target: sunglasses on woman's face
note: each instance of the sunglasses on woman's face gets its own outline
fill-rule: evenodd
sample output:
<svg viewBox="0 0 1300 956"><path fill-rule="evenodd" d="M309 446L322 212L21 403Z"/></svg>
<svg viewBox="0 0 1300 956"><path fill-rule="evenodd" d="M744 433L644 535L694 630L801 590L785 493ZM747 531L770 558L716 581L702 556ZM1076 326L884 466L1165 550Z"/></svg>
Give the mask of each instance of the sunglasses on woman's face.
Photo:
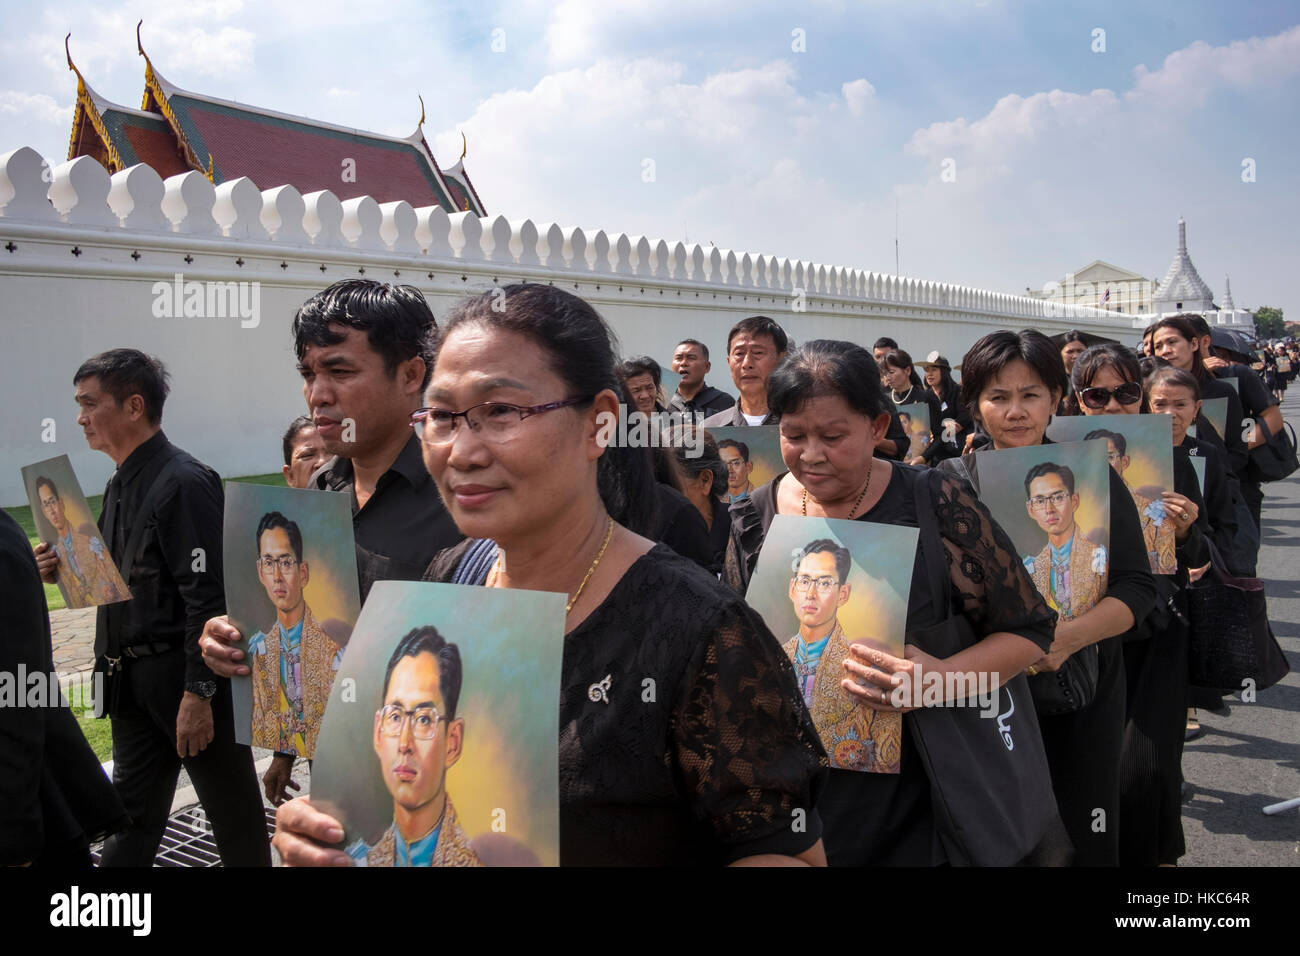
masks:
<svg viewBox="0 0 1300 956"><path fill-rule="evenodd" d="M1127 382L1113 389L1098 387L1090 387L1080 391L1080 398L1084 405L1093 409L1102 409L1108 404L1113 396L1121 405L1129 406L1140 402L1143 394L1142 387L1138 382Z"/></svg>

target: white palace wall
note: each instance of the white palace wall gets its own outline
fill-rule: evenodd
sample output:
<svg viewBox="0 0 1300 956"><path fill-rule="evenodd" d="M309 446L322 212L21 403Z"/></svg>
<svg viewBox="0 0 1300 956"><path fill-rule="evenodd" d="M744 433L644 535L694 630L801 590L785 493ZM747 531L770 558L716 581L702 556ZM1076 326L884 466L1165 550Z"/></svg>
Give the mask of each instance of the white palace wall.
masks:
<svg viewBox="0 0 1300 956"><path fill-rule="evenodd" d="M993 329L1035 327L1049 334L1078 327L1130 343L1137 340L1132 316L961 286L782 258L495 216L489 219L361 197L341 203L329 190L302 196L291 185L262 190L245 178L214 186L196 172L161 180L151 168L139 165L112 175L85 156L53 167L27 147L0 156L0 500L4 506L26 503L18 469L27 463L67 453L88 495L100 494L114 466L105 455L88 450L76 421L71 376L83 359L106 348L132 346L161 357L173 376L162 425L171 440L229 477L279 470L281 432L304 408L289 332L293 314L302 301L332 282L355 276L411 284L423 292L438 317L462 296L513 282L552 282L589 300L616 330L625 355L650 354L666 366L675 342L687 336L703 340L714 354L710 383L733 392L724 358L726 331L740 318L762 312L778 320L796 341L842 337L869 346L879 335L892 335L918 359L935 347L956 363L972 342ZM172 303L178 275L183 294Z"/></svg>

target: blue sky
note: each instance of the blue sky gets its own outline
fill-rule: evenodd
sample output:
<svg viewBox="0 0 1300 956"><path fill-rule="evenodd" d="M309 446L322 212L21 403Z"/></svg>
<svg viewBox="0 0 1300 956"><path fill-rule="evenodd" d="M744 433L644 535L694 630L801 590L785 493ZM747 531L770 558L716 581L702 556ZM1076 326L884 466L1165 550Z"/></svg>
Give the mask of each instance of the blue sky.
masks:
<svg viewBox="0 0 1300 956"><path fill-rule="evenodd" d="M0 5L0 151L29 144L56 161L65 158L76 82L65 65L61 37L71 29L73 55L90 84L111 100L138 107L144 66L135 51L134 21L144 18L144 44L162 74L182 88L360 128L405 136L419 119L418 91L428 104L425 132L441 163L455 162L463 130L469 141L468 168L490 213L799 258L882 271L893 270L894 205L900 209L901 265L905 274L1008 291L1036 288L1099 257L1158 280L1175 252L1177 217L1186 216L1192 260L1217 295L1229 273L1237 306L1276 305L1300 321L1300 298L1291 282L1300 198L1300 6L1293 2L1197 3L934 2L906 0L855 3L603 2L429 4L398 0L367 10L354 1L56 3ZM1241 181L1246 158L1255 162L1255 182ZM1105 52L1093 52L1097 28L1105 30Z"/></svg>

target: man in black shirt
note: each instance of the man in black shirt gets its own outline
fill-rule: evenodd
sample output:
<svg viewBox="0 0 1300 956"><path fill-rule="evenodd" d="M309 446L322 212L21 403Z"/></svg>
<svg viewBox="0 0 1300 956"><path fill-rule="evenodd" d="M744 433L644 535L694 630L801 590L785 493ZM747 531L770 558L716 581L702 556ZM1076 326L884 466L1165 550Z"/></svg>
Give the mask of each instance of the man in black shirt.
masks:
<svg viewBox="0 0 1300 956"><path fill-rule="evenodd" d="M217 474L169 442L159 426L168 387L163 364L134 349L115 349L87 359L74 376L80 423L90 448L107 453L118 466L106 489L99 526L113 558L132 591L132 600L98 608L95 653L106 670L114 754L113 782L133 824L105 842L102 866L151 866L162 836L181 765L185 766L211 823L224 865L270 865L270 851L250 747L236 744L229 682L214 675L203 662L197 642L206 619L225 610L222 571L223 490ZM36 549L38 566L45 581L54 581L59 558L45 544Z"/></svg>
<svg viewBox="0 0 1300 956"><path fill-rule="evenodd" d="M305 302L293 320L292 331L307 404L327 454L335 456L313 475L308 487L350 493L363 599L374 580L419 580L435 554L463 538L450 518L423 463L420 441L411 427L410 414L419 408L432 371L435 320L422 295L413 288L357 279L337 282Z"/></svg>
<svg viewBox="0 0 1300 956"><path fill-rule="evenodd" d="M707 385L703 380L711 368L708 347L694 339L685 339L678 343L672 357L672 368L682 379L669 401L670 410L701 415L706 418L735 406L735 399L718 389Z"/></svg>

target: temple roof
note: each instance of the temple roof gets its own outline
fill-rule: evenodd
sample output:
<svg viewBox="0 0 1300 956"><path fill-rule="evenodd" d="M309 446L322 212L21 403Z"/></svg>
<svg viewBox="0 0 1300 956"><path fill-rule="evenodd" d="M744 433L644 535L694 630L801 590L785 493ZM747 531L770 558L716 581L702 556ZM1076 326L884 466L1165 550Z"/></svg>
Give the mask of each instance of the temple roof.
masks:
<svg viewBox="0 0 1300 956"><path fill-rule="evenodd" d="M1185 222L1181 216L1178 221L1179 235L1178 250L1165 276L1160 282L1153 296L1154 302L1181 302L1183 311L1197 311L1213 308L1213 295L1198 273L1191 261L1187 251Z"/></svg>
<svg viewBox="0 0 1300 956"><path fill-rule="evenodd" d="M1225 284L1222 310L1231 311L1235 309L1231 293L1229 277L1225 273Z"/></svg>
<svg viewBox="0 0 1300 956"><path fill-rule="evenodd" d="M367 194L380 203L404 199L415 207L438 205L450 212L470 210L481 216L487 213L460 161L445 173L439 167L423 135L423 108L415 131L407 137L388 136L246 105L182 89L161 76L138 41L138 49L146 64L142 110L135 110L98 98L79 77L79 95L69 156L92 155L113 172L138 162L148 163L163 177L193 169L206 173L214 184L245 176L263 189L290 183L303 194L329 188L341 201Z"/></svg>

